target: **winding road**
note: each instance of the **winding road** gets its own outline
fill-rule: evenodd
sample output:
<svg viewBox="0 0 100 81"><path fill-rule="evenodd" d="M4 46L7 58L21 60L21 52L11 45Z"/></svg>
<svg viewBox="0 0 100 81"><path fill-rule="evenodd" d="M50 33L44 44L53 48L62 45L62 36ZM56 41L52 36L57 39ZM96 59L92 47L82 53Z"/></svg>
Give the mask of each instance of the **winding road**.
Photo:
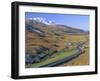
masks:
<svg viewBox="0 0 100 81"><path fill-rule="evenodd" d="M47 64L40 66L41 67L52 67L57 66L66 62L68 62L76 58L80 55L82 54L83 47L84 43L82 44L77 45L77 48L74 54L72 54L72 55L60 60Z"/></svg>

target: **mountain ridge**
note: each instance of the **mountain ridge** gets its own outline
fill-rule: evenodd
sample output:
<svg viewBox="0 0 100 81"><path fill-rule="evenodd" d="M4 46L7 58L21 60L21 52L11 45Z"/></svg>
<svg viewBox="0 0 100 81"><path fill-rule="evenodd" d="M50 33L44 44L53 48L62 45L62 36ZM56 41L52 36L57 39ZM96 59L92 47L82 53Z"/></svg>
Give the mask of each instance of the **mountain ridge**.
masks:
<svg viewBox="0 0 100 81"><path fill-rule="evenodd" d="M45 34L52 32L50 33L55 33L55 32L60 34L64 33L65 34L78 34L82 33L86 34L90 31L87 31L80 29L68 26L67 25L57 24L54 22L46 20L48 19L42 18L37 18L39 17L35 18L30 18L25 20L26 28L27 30L27 26L29 28L30 26L32 30L35 29L36 29L45 33ZM48 33L46 33L46 32L47 32Z"/></svg>

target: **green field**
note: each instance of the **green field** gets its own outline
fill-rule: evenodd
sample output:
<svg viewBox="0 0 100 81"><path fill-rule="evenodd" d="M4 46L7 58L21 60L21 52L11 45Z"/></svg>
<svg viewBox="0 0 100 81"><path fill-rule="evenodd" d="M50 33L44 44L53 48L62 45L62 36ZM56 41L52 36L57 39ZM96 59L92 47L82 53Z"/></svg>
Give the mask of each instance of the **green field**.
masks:
<svg viewBox="0 0 100 81"><path fill-rule="evenodd" d="M77 49L70 49L72 50L68 50L60 53L55 54L55 56L53 57L51 57L45 60L40 61L42 62L32 64L30 65L25 66L28 68L32 68L35 67L33 68L37 67L47 64L54 62L58 60L60 60L69 56L73 54L76 50Z"/></svg>

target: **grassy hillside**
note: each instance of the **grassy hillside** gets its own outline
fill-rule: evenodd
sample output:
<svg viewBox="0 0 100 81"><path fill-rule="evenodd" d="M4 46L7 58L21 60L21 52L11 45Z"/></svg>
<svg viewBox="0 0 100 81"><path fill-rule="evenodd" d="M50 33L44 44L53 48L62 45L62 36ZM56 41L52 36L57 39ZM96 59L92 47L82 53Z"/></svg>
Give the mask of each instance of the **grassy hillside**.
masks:
<svg viewBox="0 0 100 81"><path fill-rule="evenodd" d="M33 65L28 65L26 66L27 68L30 67L28 68L32 67L30 68L34 67L38 67L43 65L48 64L52 62L54 62L58 60L62 59L69 56L69 55L73 54L76 50L72 49L74 50L69 50L59 53L56 54L49 58L45 60L40 61L42 62L31 64Z"/></svg>
<svg viewBox="0 0 100 81"><path fill-rule="evenodd" d="M47 25L40 23L34 23L30 21L27 21L26 23L25 40L26 40L25 43L25 48L26 54L34 55L43 54L51 54L51 56L44 58L46 59L41 60L41 62L35 63L34 63L29 66L26 64L27 69L29 67L37 67L41 65L46 64L50 62L56 61L57 59L61 59L73 53L74 49L76 48L76 44L82 42L86 42L87 40L87 46L89 46L89 35L88 33L84 31L79 29L75 29L70 27L66 27L62 25ZM60 54L57 53L61 51L63 50L66 51ZM41 48L42 50L42 51L40 50ZM56 55L57 54L59 55Z"/></svg>

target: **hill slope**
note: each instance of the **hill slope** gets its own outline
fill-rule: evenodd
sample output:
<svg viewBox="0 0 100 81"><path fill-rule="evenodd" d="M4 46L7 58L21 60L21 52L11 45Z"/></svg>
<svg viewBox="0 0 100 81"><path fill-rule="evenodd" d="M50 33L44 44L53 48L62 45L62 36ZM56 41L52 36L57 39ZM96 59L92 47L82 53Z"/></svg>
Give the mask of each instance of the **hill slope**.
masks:
<svg viewBox="0 0 100 81"><path fill-rule="evenodd" d="M33 63L34 67L38 64L37 63L41 64L41 62L43 62L47 60L52 58L52 59L56 58L57 54L60 52L62 52L66 51L66 52L70 51L73 52L70 50L75 50L77 45L78 44L84 42L88 42L87 46L89 46L89 31L85 31L81 29L74 28L69 26L58 24L54 22L46 20L47 19L39 18L34 18L32 19L26 19L25 22L25 49L26 57L25 55L26 68L28 67L27 63L31 63L31 64ZM78 65L82 65L88 64L89 62L87 57L87 61L85 58L86 61L85 64L83 64L80 60L80 64ZM74 65L79 61L75 61L75 64L74 62L73 61L72 66L73 64L74 63ZM61 66L67 65L71 65L70 64L65 64ZM89 49L86 50L89 51ZM62 53L61 54L62 57ZM59 58L61 58L60 56ZM34 61L34 64L33 62Z"/></svg>

